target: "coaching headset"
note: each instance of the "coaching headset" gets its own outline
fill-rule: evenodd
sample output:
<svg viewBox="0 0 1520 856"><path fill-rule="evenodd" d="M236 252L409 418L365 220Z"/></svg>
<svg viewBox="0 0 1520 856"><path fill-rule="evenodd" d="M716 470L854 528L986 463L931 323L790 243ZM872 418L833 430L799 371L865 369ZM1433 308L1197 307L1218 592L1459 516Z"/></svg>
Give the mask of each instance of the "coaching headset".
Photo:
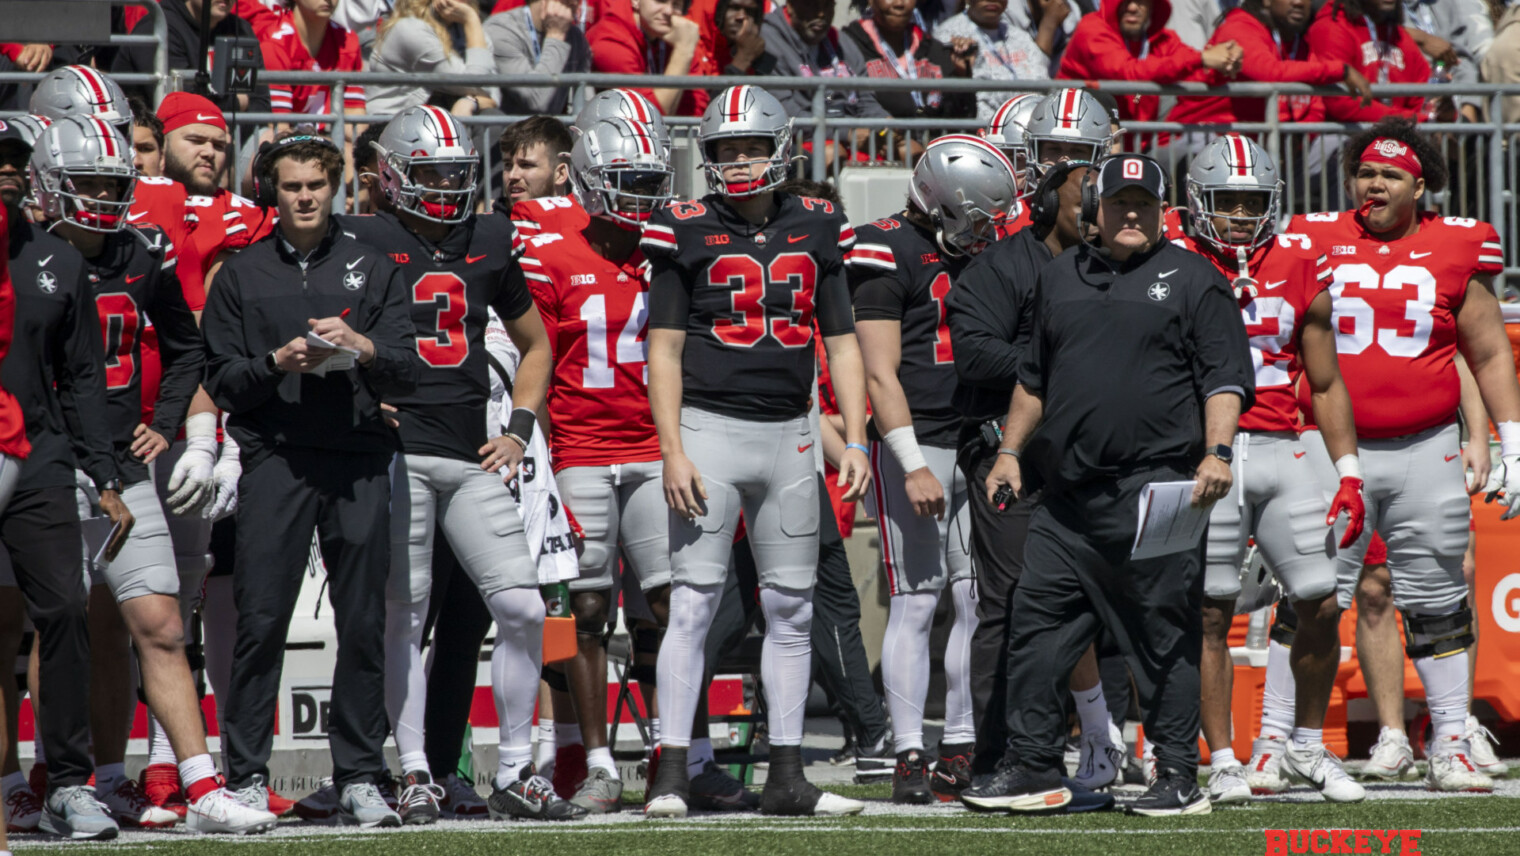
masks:
<svg viewBox="0 0 1520 856"><path fill-rule="evenodd" d="M274 178L267 172L278 154L291 146L303 143L315 143L336 153L341 165L343 161L343 152L329 138L315 133L310 127L299 129L303 132L272 141L266 141L259 146L252 168L252 178L255 202L261 207L272 208L277 206Z"/></svg>
<svg viewBox="0 0 1520 856"><path fill-rule="evenodd" d="M1047 168L1041 177L1035 192L1028 200L1032 225L1042 232L1047 232L1053 228L1059 216L1059 192L1071 172L1077 169L1092 166L1087 161L1061 161Z"/></svg>

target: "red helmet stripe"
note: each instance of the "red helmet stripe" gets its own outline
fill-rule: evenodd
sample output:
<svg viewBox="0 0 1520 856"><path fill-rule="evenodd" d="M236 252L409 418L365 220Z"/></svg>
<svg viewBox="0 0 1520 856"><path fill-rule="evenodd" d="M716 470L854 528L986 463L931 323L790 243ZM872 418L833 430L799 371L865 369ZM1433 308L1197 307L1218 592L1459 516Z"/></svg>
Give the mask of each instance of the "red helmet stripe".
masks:
<svg viewBox="0 0 1520 856"><path fill-rule="evenodd" d="M100 79L97 72L89 67L76 65L66 67L84 83L92 94L91 103L95 113L105 112L110 100L104 81Z"/></svg>
<svg viewBox="0 0 1520 856"><path fill-rule="evenodd" d="M1235 162L1235 176L1250 176L1249 150L1244 138L1238 135L1230 135L1231 147Z"/></svg>
<svg viewBox="0 0 1520 856"><path fill-rule="evenodd" d="M652 121L648 109L648 102L639 94L631 90L618 90L636 121L647 124Z"/></svg>
<svg viewBox="0 0 1520 856"><path fill-rule="evenodd" d="M437 135L442 146L451 147L458 145L452 124L447 114L438 107L424 105L424 109L437 126Z"/></svg>
<svg viewBox="0 0 1520 856"><path fill-rule="evenodd" d="M950 134L931 141L931 147L942 143L955 142L961 142L971 144L979 147L990 153L1005 164L1012 175L1017 175L1017 171L1002 150L979 137L965 134Z"/></svg>
<svg viewBox="0 0 1520 856"><path fill-rule="evenodd" d="M1062 94L1058 114L1059 125L1063 129L1075 128L1078 119L1077 110L1079 103L1079 92L1074 89L1066 89Z"/></svg>
<svg viewBox="0 0 1520 856"><path fill-rule="evenodd" d="M743 96L747 87L745 86L733 87L729 92L729 97L725 109L726 121L733 122L739 121L741 117Z"/></svg>
<svg viewBox="0 0 1520 856"><path fill-rule="evenodd" d="M115 137L110 127L98 118L92 116L88 119L94 123L100 136L103 152L108 157L119 157L116 145Z"/></svg>

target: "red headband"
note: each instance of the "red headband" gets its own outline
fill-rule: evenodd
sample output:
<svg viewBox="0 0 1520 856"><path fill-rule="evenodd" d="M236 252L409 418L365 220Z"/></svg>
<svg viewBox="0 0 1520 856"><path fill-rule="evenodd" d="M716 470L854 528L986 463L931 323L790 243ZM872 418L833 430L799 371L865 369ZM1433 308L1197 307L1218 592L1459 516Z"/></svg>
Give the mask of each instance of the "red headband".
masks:
<svg viewBox="0 0 1520 856"><path fill-rule="evenodd" d="M1422 167L1418 158L1409 146L1391 138L1378 138L1369 144L1361 153L1361 162L1372 162L1388 164L1406 171L1414 178L1420 178L1422 174Z"/></svg>

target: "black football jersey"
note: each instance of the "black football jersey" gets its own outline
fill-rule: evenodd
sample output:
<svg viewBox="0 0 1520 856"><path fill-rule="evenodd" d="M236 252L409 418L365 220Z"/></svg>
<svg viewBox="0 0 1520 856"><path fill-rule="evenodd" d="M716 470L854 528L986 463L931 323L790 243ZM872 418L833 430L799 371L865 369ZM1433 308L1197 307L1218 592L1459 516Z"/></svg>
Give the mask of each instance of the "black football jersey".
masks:
<svg viewBox="0 0 1520 856"><path fill-rule="evenodd" d="M946 317L946 300L955 278L965 266L969 258L944 257L932 233L898 216L869 223L856 230L857 242L845 259L857 321L884 320L901 322L901 357L898 376L911 412L915 434L921 444L944 448L956 448L961 418L951 404L956 384L954 360Z"/></svg>
<svg viewBox="0 0 1520 856"><path fill-rule="evenodd" d="M22 407L31 452L22 467L18 490L74 486L76 464L98 485L119 476L107 422L99 416L106 411L103 354L98 316L89 289L83 257L67 242L16 214L13 208L9 221L9 270L16 298L12 345L0 369L0 385L14 394Z"/></svg>
<svg viewBox="0 0 1520 856"><path fill-rule="evenodd" d="M514 231L509 217L494 213L478 215L452 227L441 243L435 245L409 230L394 214L339 217L340 227L361 241L386 253L400 267L409 297L418 353L424 368L415 391L402 397L387 396L385 402L396 407L402 448L407 453L476 461L486 440L486 409L490 391L485 335L490 307L504 320L516 319L534 307L517 259L520 250L514 248Z"/></svg>
<svg viewBox="0 0 1520 856"><path fill-rule="evenodd" d="M104 372L107 395L107 414L117 462L123 481L130 484L149 479L148 466L130 453L136 427L142 420L142 337L149 325L155 330L162 370L151 428L172 441L184 420L191 400L200 382L204 363L198 327L176 275L174 248L163 231L154 226L129 227L107 236L101 255L85 260L86 275L96 302L105 357Z"/></svg>
<svg viewBox="0 0 1520 856"><path fill-rule="evenodd" d="M807 413L815 372L813 326L826 337L854 332L843 258L854 242L853 231L840 210L829 201L778 193L776 214L760 228L741 217L721 195L712 194L699 201L679 202L653 213L640 244L651 265L649 326L686 331L683 359L683 404L751 421L785 421Z"/></svg>

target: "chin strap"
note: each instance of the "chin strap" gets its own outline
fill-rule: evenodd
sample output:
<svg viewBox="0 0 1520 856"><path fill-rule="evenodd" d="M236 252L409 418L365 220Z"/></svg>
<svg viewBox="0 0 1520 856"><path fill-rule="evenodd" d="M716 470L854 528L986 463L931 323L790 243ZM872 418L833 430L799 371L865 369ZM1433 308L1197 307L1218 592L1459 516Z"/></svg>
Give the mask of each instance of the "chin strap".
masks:
<svg viewBox="0 0 1520 856"><path fill-rule="evenodd" d="M1238 270L1238 277L1232 282L1232 287L1237 300L1244 296L1254 300L1258 293L1256 280L1249 275L1249 252L1245 247L1237 246L1235 250Z"/></svg>

